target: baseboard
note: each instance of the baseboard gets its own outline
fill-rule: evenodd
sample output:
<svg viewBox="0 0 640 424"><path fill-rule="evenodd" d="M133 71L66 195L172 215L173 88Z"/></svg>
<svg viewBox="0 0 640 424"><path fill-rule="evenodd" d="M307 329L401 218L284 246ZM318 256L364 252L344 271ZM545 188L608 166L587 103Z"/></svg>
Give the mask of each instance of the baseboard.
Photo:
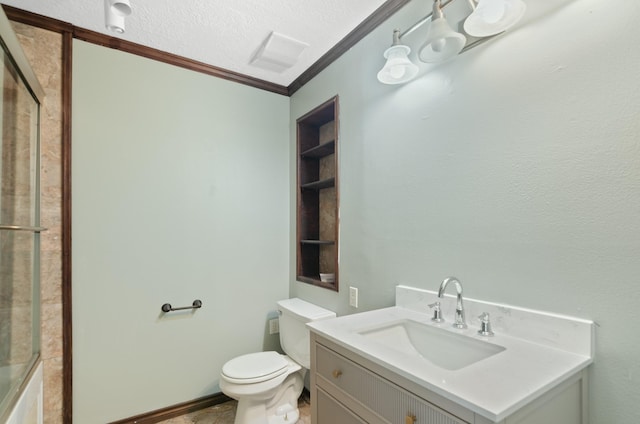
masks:
<svg viewBox="0 0 640 424"><path fill-rule="evenodd" d="M229 401L232 399L221 393L214 394L187 402L160 409L125 419L112 422L111 424L152 424L197 411Z"/></svg>

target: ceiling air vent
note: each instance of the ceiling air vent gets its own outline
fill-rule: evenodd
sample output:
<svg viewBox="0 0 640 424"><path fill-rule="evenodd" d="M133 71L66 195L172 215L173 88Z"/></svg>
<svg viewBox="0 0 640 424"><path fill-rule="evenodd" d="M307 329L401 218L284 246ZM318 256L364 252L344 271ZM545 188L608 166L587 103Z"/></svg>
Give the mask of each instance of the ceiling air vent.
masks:
<svg viewBox="0 0 640 424"><path fill-rule="evenodd" d="M251 65L279 73L281 73L295 65L300 55L305 48L309 46L308 44L279 33L272 31L254 55L250 62Z"/></svg>

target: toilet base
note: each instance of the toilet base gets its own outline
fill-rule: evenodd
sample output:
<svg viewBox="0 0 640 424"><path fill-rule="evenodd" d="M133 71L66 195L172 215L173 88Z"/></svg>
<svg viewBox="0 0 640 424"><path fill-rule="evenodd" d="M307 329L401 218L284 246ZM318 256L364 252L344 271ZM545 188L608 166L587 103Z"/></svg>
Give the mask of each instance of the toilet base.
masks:
<svg viewBox="0 0 640 424"><path fill-rule="evenodd" d="M245 402L241 405L239 401L234 424L295 424L298 420L300 415L297 406L293 406L289 404L280 405L274 413L268 416L264 404L249 404L249 402Z"/></svg>
<svg viewBox="0 0 640 424"><path fill-rule="evenodd" d="M298 422L299 416L299 411L297 407L295 409L284 414L280 415L274 415L267 417L268 421L268 424L294 424Z"/></svg>
<svg viewBox="0 0 640 424"><path fill-rule="evenodd" d="M251 396L235 396L227 392L227 394L238 400L238 405L234 424L295 424L299 418L298 399L302 393L304 377L306 373L306 369L300 369L288 375L284 381L272 390L260 394L255 394Z"/></svg>

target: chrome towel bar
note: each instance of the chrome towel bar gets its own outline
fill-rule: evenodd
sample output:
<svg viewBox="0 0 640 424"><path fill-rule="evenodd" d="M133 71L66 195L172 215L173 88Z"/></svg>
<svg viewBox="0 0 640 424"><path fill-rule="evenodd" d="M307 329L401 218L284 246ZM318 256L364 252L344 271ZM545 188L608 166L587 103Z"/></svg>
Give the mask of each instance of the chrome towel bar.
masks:
<svg viewBox="0 0 640 424"><path fill-rule="evenodd" d="M161 306L161 310L166 313L168 312L181 310L192 309L197 309L202 307L202 301L197 299L193 301L192 306L180 307L175 308L170 305L172 304L166 303Z"/></svg>
<svg viewBox="0 0 640 424"><path fill-rule="evenodd" d="M27 226L5 225L0 225L0 230L22 231L26 231L37 232L37 233L48 230L47 229L47 228L42 227L38 226L39 227L31 226Z"/></svg>

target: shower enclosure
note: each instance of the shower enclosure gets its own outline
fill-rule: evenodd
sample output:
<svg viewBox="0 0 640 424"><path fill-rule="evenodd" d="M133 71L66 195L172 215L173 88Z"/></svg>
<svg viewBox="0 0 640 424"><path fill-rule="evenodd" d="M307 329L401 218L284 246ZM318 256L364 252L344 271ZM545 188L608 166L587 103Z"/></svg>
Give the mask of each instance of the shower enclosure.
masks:
<svg viewBox="0 0 640 424"><path fill-rule="evenodd" d="M0 422L4 422L11 411L16 409L21 395L40 361L40 299L39 278L40 232L45 229L40 227L40 159L39 134L40 102L42 90L26 60L15 35L4 13L0 10L1 61L0 66L1 99L0 106L0 317ZM31 409L20 422L40 422L42 413Z"/></svg>

